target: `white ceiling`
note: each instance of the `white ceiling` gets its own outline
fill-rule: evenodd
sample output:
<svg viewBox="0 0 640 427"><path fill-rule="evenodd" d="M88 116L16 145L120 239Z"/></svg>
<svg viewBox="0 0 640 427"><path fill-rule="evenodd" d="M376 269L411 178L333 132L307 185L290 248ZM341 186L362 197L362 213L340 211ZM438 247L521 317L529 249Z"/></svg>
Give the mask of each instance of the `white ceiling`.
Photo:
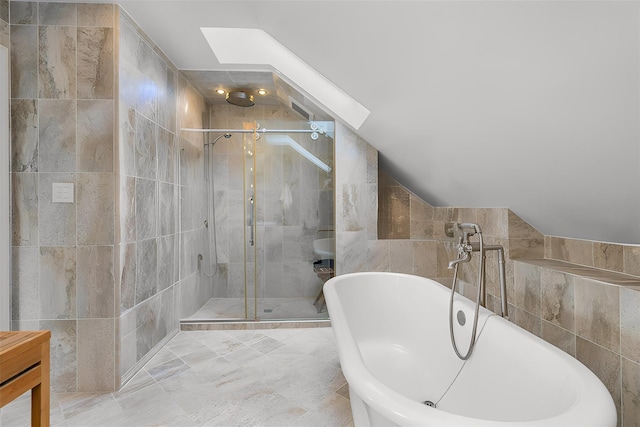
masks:
<svg viewBox="0 0 640 427"><path fill-rule="evenodd" d="M179 68L186 70L228 70L217 62L199 27L261 28L372 112L357 132L380 151L382 165L409 188L435 206L509 207L544 234L625 243L640 243L640 9L637 1L468 1L239 1L177 1L123 0L120 4Z"/></svg>

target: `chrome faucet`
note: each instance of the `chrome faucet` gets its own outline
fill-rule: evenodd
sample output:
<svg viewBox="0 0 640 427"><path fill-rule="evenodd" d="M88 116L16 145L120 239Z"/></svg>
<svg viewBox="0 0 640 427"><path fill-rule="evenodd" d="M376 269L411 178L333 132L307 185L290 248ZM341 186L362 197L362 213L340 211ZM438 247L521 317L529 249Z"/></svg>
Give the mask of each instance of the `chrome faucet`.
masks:
<svg viewBox="0 0 640 427"><path fill-rule="evenodd" d="M453 269L457 264L464 263L471 261L471 252L479 250L469 241L469 237L477 234L481 236L481 231L479 226L475 224L459 223L450 223L445 223L445 233L448 237L457 238L458 257L448 263L448 268Z"/></svg>
<svg viewBox="0 0 640 427"><path fill-rule="evenodd" d="M449 307L449 321L450 337L453 349L457 356L463 360L467 360L471 355L475 345L480 306L486 307L486 280L485 273L486 251L491 250L498 251L500 274L501 308L501 315L508 318L505 272L504 265L504 248L499 245L485 245L480 226L476 224L451 222L445 224L445 233L448 237L457 238L458 257L448 263L448 267L454 270ZM477 293L475 308L475 314L468 348L464 356L459 350L454 337L453 308L458 279L458 270L459 264L469 262L473 252L478 252L480 260L478 272ZM471 242L469 238L475 235L479 238L477 242Z"/></svg>
<svg viewBox="0 0 640 427"><path fill-rule="evenodd" d="M482 307L486 306L486 290L485 267L485 251L498 251L498 260L501 300L501 316L508 319L508 309L506 283L505 264L504 248L500 245L487 245L483 243L482 236L482 231L478 224L449 222L445 224L445 233L448 237L457 238L458 258L449 262L448 269L454 269L461 263L466 263L470 261L472 252L480 252L480 266L478 284L480 293L479 300ZM479 238L479 242L470 242L469 237L477 234Z"/></svg>
<svg viewBox="0 0 640 427"><path fill-rule="evenodd" d="M457 259L448 262L448 269L453 269L457 264L469 262L471 259L470 253L466 251L462 250L464 251L460 251Z"/></svg>
<svg viewBox="0 0 640 427"><path fill-rule="evenodd" d="M449 323L450 337L453 349L456 355L462 360L467 360L472 354L476 340L476 334L478 323L480 305L484 306L485 284L484 264L485 257L483 237L480 227L474 224L445 223L445 234L450 237L457 238L458 258L449 262L449 268L453 268L453 280L450 297L449 306ZM475 312L470 340L466 353L461 353L458 348L454 335L453 309L454 303L454 298L458 281L458 274L459 264L470 261L475 244L469 241L469 237L476 234L478 235L477 251L479 252L481 261L478 272L477 295L475 307Z"/></svg>

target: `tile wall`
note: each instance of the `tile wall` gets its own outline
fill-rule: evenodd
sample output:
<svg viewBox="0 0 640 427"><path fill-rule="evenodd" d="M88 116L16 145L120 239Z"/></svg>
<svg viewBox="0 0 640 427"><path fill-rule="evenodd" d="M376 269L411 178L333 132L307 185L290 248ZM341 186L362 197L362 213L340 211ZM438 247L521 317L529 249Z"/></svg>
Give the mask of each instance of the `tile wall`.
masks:
<svg viewBox="0 0 640 427"><path fill-rule="evenodd" d="M411 236L411 206L423 205L427 206L404 187L382 170L378 171L378 192L379 196L378 207L378 238L383 240L392 239L410 239L414 237L432 238L433 234L433 229L428 229L424 230L424 236ZM424 212L423 213L414 215L413 219L432 217L432 212Z"/></svg>
<svg viewBox="0 0 640 427"><path fill-rule="evenodd" d="M200 129L209 127L210 109L202 95L180 74L178 81L178 121L177 134L179 138L179 178L180 182L179 195L179 228L180 232L179 251L179 269L178 318L186 317L192 314L206 302L212 295L211 281L199 272L197 266L197 255L201 253L205 254L206 234L204 223L207 208L206 183L204 177L204 137L202 133L181 131L182 128ZM162 224L159 232L162 233Z"/></svg>
<svg viewBox="0 0 640 427"><path fill-rule="evenodd" d="M197 272L197 254L202 252L205 241L204 224L206 213L202 133L182 132L181 128L207 128L208 106L204 99L122 11L119 16L120 31L119 46L119 206L119 272L117 276L120 299L117 307L120 356L118 378L127 379L168 339L177 332L179 318L192 314L211 297L211 282Z"/></svg>
<svg viewBox="0 0 640 427"><path fill-rule="evenodd" d="M353 272L366 271L368 260L368 249L371 242L375 242L377 238L378 206L378 152L363 139L350 130L346 125L336 122L335 127L335 183L336 249L336 274L343 274Z"/></svg>
<svg viewBox="0 0 640 427"><path fill-rule="evenodd" d="M113 4L1 2L2 17L8 18L11 44L11 80L13 264L12 328L52 330L52 390L63 392L113 390L176 331L179 316L191 314L211 296L211 285L197 274L196 257L203 242L204 194L202 135L178 132L181 126L197 128L207 126L208 106L200 95ZM52 183L74 184L74 203L53 203Z"/></svg>
<svg viewBox="0 0 640 427"><path fill-rule="evenodd" d="M543 314L542 324L548 326L549 320L561 329L557 336L564 337L568 352L573 355L575 341L575 355L603 378L608 379L605 383L613 394L625 425L640 425L640 277L640 245L626 245L550 236L545 236L545 258L591 267L598 270L589 270L592 277L584 278L583 268L577 267L578 273L571 268L567 271L548 273L548 269L541 267L539 271L559 277L565 300L561 306L566 308L568 318L575 317L574 324L564 324L554 317L550 319Z"/></svg>
<svg viewBox="0 0 640 427"><path fill-rule="evenodd" d="M10 35L9 12L9 0L0 0L0 45L10 48Z"/></svg>
<svg viewBox="0 0 640 427"><path fill-rule="evenodd" d="M522 315L519 323L517 318L516 323L575 357L596 373L610 391L618 411L619 425L640 425L640 277L586 267L553 260L525 260L515 263L516 286L514 303Z"/></svg>
<svg viewBox="0 0 640 427"><path fill-rule="evenodd" d="M516 280L521 286L515 289L520 300L527 303L522 309L529 319L522 326L575 357L595 372L611 392L617 407L620 425L640 425L640 278L638 272L638 246L623 245L574 239L545 236L545 260L516 263Z"/></svg>
<svg viewBox="0 0 640 427"><path fill-rule="evenodd" d="M522 282L526 284L527 300L541 302L532 304L528 311L532 319L527 328L577 358L595 372L608 388L614 399L618 412L620 425L640 425L640 246L609 243L552 236L545 236L545 259L559 261L555 263L518 264L517 274L524 276Z"/></svg>
<svg viewBox="0 0 640 427"><path fill-rule="evenodd" d="M50 329L52 333L52 390L59 391L114 390L116 357L113 348L116 330L114 260L115 226L114 122L115 74L115 9L112 5L19 2L10 2L11 63L12 189L13 219L13 289L12 312L14 329ZM52 198L52 183L70 183L74 185L74 203L53 203ZM2 15L6 15L7 1L2 3Z"/></svg>
<svg viewBox="0 0 640 427"><path fill-rule="evenodd" d="M468 222L480 224L485 243L503 246L507 262L505 267L508 292L512 294L514 289L513 270L513 260L524 258L542 258L544 250L544 236L533 228L507 208L449 208L433 207L422 200L381 170L378 181L380 186L378 212L378 240L370 240L367 269L371 271L392 271L414 274L434 279L450 287L453 272L447 268L448 262L457 256L451 239L444 234L445 222ZM499 304L499 274L496 252L488 252L487 257L487 287L489 304ZM462 280L468 283L461 288L466 295L475 295L475 289L468 284L476 280L470 276L476 271L477 260L472 257L471 268L462 268L459 273Z"/></svg>

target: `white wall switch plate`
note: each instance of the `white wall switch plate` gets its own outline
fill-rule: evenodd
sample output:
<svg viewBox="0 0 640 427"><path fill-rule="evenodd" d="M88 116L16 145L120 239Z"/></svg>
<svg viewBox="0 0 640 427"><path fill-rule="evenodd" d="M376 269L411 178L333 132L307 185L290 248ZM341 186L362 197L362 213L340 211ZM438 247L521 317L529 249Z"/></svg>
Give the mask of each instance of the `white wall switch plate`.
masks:
<svg viewBox="0 0 640 427"><path fill-rule="evenodd" d="M74 183L52 183L52 203L74 203Z"/></svg>

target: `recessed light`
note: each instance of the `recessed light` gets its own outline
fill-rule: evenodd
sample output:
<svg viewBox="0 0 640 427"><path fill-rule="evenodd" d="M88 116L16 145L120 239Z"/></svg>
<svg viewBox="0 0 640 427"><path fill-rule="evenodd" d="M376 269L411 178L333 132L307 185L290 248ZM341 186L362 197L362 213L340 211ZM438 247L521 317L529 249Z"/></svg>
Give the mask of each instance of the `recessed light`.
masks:
<svg viewBox="0 0 640 427"><path fill-rule="evenodd" d="M258 89L258 91L257 91L259 95L263 95L263 96L267 94L267 91L264 89Z"/></svg>
<svg viewBox="0 0 640 427"><path fill-rule="evenodd" d="M217 88L216 93L220 95L223 95L227 92L223 89L218 89Z"/></svg>

